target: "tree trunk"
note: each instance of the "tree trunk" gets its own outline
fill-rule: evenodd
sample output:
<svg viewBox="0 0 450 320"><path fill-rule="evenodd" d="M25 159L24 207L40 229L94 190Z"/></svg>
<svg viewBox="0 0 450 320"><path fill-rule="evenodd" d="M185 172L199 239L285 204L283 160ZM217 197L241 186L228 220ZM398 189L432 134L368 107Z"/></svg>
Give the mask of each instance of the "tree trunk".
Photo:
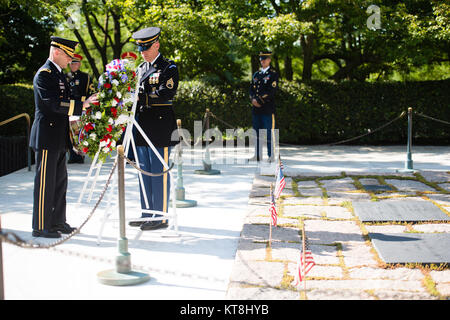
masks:
<svg viewBox="0 0 450 320"><path fill-rule="evenodd" d="M302 81L310 81L312 76L312 68L314 60L313 59L313 44L314 40L313 35L301 35L300 39L302 48L303 50L303 64Z"/></svg>
<svg viewBox="0 0 450 320"><path fill-rule="evenodd" d="M260 68L259 57L258 55L251 55L251 66L252 72L251 76L253 77L253 76L259 69Z"/></svg>
<svg viewBox="0 0 450 320"><path fill-rule="evenodd" d="M292 59L290 55L287 55L284 60L285 80L292 81L293 79L293 72L292 63Z"/></svg>
<svg viewBox="0 0 450 320"><path fill-rule="evenodd" d="M114 37L114 43L111 44L113 51L113 59L120 59L121 52L122 48L121 37L120 16L113 12L112 13L113 21L114 25L114 29L113 33Z"/></svg>

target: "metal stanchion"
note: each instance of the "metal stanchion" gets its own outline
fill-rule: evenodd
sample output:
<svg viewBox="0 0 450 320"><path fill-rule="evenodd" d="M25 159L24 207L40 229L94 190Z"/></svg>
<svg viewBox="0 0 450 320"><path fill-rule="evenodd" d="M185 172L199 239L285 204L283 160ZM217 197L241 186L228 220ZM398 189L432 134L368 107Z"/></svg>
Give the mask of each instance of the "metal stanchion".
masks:
<svg viewBox="0 0 450 320"><path fill-rule="evenodd" d="M194 207L197 205L197 201L193 200L189 200L185 199L185 188L183 187L182 164L182 154L181 137L180 133L180 142L177 146L177 186L175 190L176 198L176 207L186 208L187 207ZM181 129L181 120L177 118L177 123L178 131L182 130ZM174 200L169 200L172 201Z"/></svg>
<svg viewBox="0 0 450 320"><path fill-rule="evenodd" d="M125 285L134 285L148 281L150 278L148 274L134 271L131 270L131 256L128 250L128 240L125 233L125 193L124 186L125 188L124 171L124 149L122 145L117 147L118 155L118 191L119 209L120 231L120 237L118 241L118 247L119 255L116 256L116 268L111 270L102 271L97 274L98 280L102 283L108 285L124 286Z"/></svg>
<svg viewBox="0 0 450 320"><path fill-rule="evenodd" d="M418 171L413 169L413 164L411 148L412 146L412 107L408 108L408 126L407 147L407 158L405 162L405 168L401 170L396 170L399 172L409 173L413 172L417 172Z"/></svg>
<svg viewBox="0 0 450 320"><path fill-rule="evenodd" d="M206 137L207 141L206 140L205 157L203 161L203 169L194 170L196 174L211 175L215 175L220 174L220 170L212 169L211 161L210 159L209 144L210 140L209 137ZM210 110L206 108L206 113L207 115L205 121L205 127L207 133L209 129L209 122Z"/></svg>

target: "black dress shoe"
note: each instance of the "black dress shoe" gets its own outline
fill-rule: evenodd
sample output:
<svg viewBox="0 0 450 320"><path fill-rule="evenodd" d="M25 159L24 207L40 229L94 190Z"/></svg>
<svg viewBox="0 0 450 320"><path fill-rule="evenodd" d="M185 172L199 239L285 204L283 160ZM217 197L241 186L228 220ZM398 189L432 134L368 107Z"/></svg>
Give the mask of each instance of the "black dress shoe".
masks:
<svg viewBox="0 0 450 320"><path fill-rule="evenodd" d="M135 227L139 227L144 223L146 222L144 221L130 221L129 224L129 226Z"/></svg>
<svg viewBox="0 0 450 320"><path fill-rule="evenodd" d="M70 225L64 222L65 223L58 224L53 227L52 227L51 231L54 232L59 232L65 234L70 234L77 229L70 226Z"/></svg>
<svg viewBox="0 0 450 320"><path fill-rule="evenodd" d="M145 223L149 221L130 221L129 224L129 226L135 227L139 227ZM147 218L156 217L160 217L163 215L159 214L155 214L152 216L141 216L141 218ZM159 222L161 221L157 221L155 222Z"/></svg>
<svg viewBox="0 0 450 320"><path fill-rule="evenodd" d="M60 238L61 236L62 235L58 232L51 230L53 231L41 230L33 230L32 232L32 236L35 237L53 238Z"/></svg>
<svg viewBox="0 0 450 320"><path fill-rule="evenodd" d="M140 229L143 231L160 229L167 228L168 226L168 220L164 220L160 221L148 221L144 223L140 226Z"/></svg>

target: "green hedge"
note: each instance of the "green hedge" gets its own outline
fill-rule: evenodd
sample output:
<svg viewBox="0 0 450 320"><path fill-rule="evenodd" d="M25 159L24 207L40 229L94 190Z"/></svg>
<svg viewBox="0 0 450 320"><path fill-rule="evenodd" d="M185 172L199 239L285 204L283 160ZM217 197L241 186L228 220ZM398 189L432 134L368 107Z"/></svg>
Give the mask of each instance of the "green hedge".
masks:
<svg viewBox="0 0 450 320"><path fill-rule="evenodd" d="M362 83L358 82L343 82L338 84L324 81L314 81L307 84L281 81L277 96L276 127L280 129L280 142L296 144L310 144L333 143L359 136L376 129L394 119L410 107L415 111L450 123L450 80L443 81ZM183 127L188 129L193 135L193 122L202 118L206 108L210 109L217 117L234 126L246 129L251 126L251 111L248 96L249 83L242 83L237 86L213 86L196 81L181 83L175 101L176 116L183 120ZM415 115L413 121L414 142L430 144L450 144L450 126ZM352 142L352 144L404 144L407 138L407 117L405 116L383 129ZM211 126L217 125L223 132L228 126L211 118Z"/></svg>
<svg viewBox="0 0 450 320"><path fill-rule="evenodd" d="M296 144L313 144L337 142L364 134L381 126L394 119L410 107L415 111L450 123L450 79L442 81L410 82L382 82L378 83L346 82L336 83L323 81L314 81L306 84L294 82L281 81L277 96L277 106L276 125L280 130L280 142ZM251 110L248 97L249 82L243 82L235 86L226 85L218 86L199 81L181 82L174 102L177 118L182 119L182 126L194 134L194 121L201 121L207 107L219 118L235 127L251 128ZM32 119L34 115L34 99L31 85L16 84L0 86L0 121L26 111ZM427 119L414 114L413 121L414 143L439 144L450 144L450 125ZM407 117L405 116L384 129L352 142L352 144L405 144L407 135ZM0 128L0 136L11 136L25 133L22 120L17 120ZM230 127L212 118L210 127L218 126L223 132Z"/></svg>

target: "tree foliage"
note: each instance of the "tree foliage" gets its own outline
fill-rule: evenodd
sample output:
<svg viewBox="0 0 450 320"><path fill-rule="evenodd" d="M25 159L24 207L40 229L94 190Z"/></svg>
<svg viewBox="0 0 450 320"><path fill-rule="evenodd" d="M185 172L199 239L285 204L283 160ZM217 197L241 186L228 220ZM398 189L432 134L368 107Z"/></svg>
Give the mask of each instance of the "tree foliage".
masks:
<svg viewBox="0 0 450 320"><path fill-rule="evenodd" d="M158 26L162 27L161 50L165 56L174 59L179 66L182 79L203 79L211 83L234 83L245 79L259 67L257 56L259 50L268 48L274 52L273 63L283 78L288 80L297 79L308 81L316 79L349 80L387 80L396 77L412 79L426 75L430 79L447 77L450 64L450 5L448 1L430 0L408 0L404 1L380 0L226 0L38 0L31 5L28 0L2 1L2 11L13 17L9 20L2 15L2 30L0 41L22 48L22 52L38 67L43 56L47 55L46 43L42 41L26 54L27 42L34 42L36 38L44 39L54 30L56 34L80 41L79 51L86 59L83 67L96 77L103 71L104 65L125 51L135 51L135 46L131 37L132 33L143 27ZM2 50L0 76L4 78L8 70L33 69L24 56L19 59L24 62L12 68L13 63L8 64L6 50ZM375 29L367 27L371 15L366 9L375 4L380 10L380 27ZM13 6L21 9L14 11Z"/></svg>

